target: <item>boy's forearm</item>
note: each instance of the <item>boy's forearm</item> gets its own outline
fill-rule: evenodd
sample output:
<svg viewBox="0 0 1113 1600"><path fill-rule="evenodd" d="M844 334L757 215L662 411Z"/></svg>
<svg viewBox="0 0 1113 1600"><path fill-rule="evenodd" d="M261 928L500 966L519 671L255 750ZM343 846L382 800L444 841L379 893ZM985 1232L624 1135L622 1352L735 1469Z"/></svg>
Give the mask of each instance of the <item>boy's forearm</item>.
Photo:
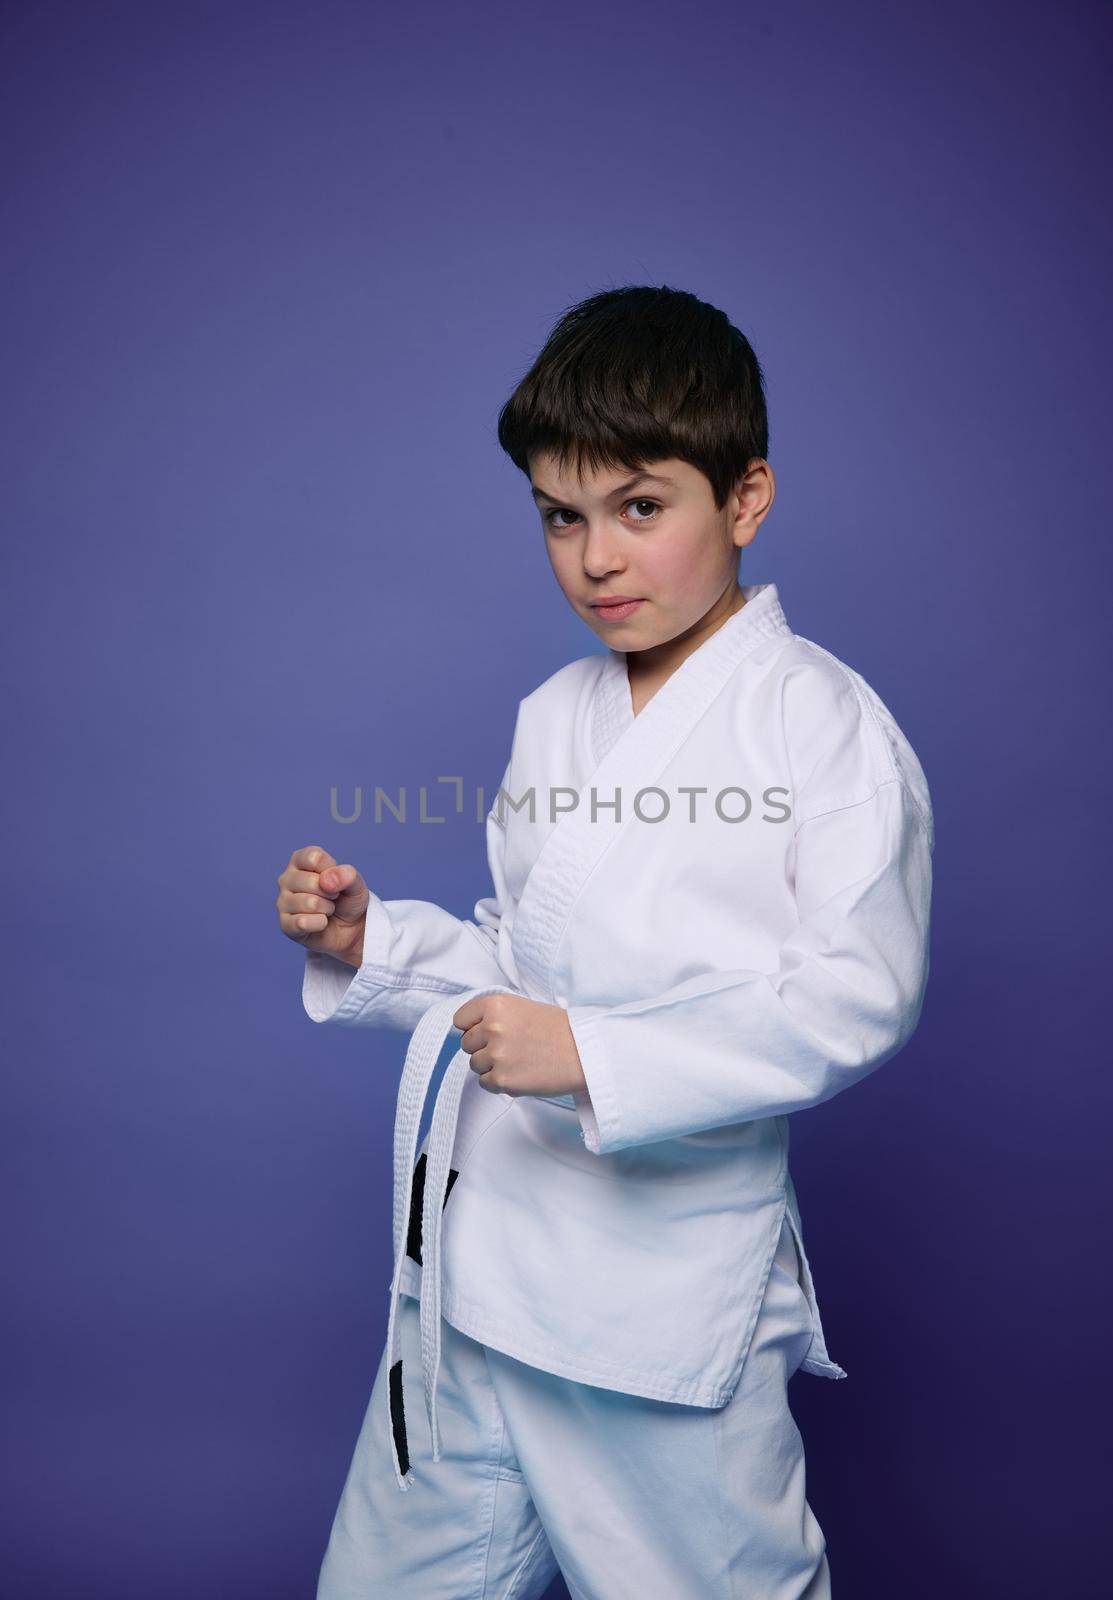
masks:
<svg viewBox="0 0 1113 1600"><path fill-rule="evenodd" d="M744 968L699 974L660 994L614 1006L572 1005L568 1015L590 1098L577 1102L586 1144L596 1154L805 1109L832 1097L888 1060L911 1036L919 1017L928 972L931 886L931 837L903 785L894 779L868 800L806 823L797 835L797 900L804 918L782 943L776 969Z"/></svg>
<svg viewBox="0 0 1113 1600"><path fill-rule="evenodd" d="M497 940L492 935L490 902L479 902L475 912L484 922L461 920L431 902L396 900L384 902L372 896L358 954L355 945L343 956L307 950L302 995L305 1008L312 1020L350 1026L384 1026L410 1031L431 1002L440 996L476 987L509 983L497 960Z"/></svg>

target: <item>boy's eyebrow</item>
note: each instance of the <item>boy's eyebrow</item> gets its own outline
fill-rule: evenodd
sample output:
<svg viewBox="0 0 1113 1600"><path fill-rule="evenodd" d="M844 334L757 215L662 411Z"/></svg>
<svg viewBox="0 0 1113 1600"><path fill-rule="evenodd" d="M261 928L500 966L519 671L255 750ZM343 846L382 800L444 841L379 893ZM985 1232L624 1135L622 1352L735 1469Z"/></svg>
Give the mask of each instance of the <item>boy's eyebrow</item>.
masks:
<svg viewBox="0 0 1113 1600"><path fill-rule="evenodd" d="M677 487L674 479L642 471L638 473L611 491L607 498L614 499L628 492L642 482L655 482L673 488ZM561 504L557 499L531 482L531 493L535 501L542 499L549 501L553 504Z"/></svg>

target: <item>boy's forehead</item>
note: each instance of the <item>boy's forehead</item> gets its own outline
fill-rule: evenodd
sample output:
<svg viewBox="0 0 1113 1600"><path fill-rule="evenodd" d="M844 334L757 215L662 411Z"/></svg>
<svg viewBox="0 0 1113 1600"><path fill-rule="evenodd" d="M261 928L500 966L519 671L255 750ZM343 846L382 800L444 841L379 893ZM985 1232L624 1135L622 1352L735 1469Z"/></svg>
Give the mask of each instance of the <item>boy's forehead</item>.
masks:
<svg viewBox="0 0 1113 1600"><path fill-rule="evenodd" d="M575 494L602 501L623 490L655 482L662 487L679 486L695 471L690 464L674 458L668 458L627 465L621 464L595 468L585 461L578 468L574 460L562 464L556 452L546 450L532 453L529 459L531 484L535 498L562 499Z"/></svg>

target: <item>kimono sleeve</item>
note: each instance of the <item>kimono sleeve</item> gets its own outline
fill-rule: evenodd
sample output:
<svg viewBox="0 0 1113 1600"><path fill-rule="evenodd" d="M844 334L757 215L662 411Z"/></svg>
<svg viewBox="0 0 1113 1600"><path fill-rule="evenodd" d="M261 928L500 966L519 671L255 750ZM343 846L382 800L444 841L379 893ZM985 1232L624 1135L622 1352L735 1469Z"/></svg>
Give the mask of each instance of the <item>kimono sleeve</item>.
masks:
<svg viewBox="0 0 1113 1600"><path fill-rule="evenodd" d="M735 969L698 975L654 997L612 1007L570 1007L567 1013L588 1088L574 1094L586 1147L598 1154L731 1124L790 1113L821 1103L867 1075L903 1047L918 1023L928 971L932 834L930 821L900 776L881 783L868 798L808 818L797 830L795 876L799 921L781 945L773 971Z"/></svg>
<svg viewBox="0 0 1113 1600"><path fill-rule="evenodd" d="M500 922L506 905L505 860L505 826L495 805L486 814L486 838L488 862L494 893L476 902L472 920L458 918L435 903L410 899L382 900L372 892L368 908L361 967L356 969L323 952L306 950L302 990L303 1006L313 1021L349 1026L379 1026L411 1031L436 999L465 990L510 983L498 959Z"/></svg>

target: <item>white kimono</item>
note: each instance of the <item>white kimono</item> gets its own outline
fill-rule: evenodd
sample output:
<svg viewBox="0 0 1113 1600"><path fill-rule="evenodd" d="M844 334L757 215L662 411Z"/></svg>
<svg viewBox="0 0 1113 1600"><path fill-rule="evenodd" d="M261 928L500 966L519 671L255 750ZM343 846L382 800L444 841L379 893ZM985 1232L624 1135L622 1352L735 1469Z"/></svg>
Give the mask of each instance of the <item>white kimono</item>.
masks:
<svg viewBox="0 0 1113 1600"><path fill-rule="evenodd" d="M888 709L858 673L788 627L774 583L744 586L747 603L682 663L635 717L623 653L611 649L566 664L520 702L509 765L486 822L493 892L466 922L425 901L371 899L360 970L307 951L302 1001L314 1021L414 1030L402 1076L395 1133L394 1265L387 1342L394 1361L397 1295L421 1299L423 1369L434 1456L440 1459L435 1400L441 1317L476 1340L554 1374L629 1394L716 1409L737 1386L786 1213L796 1240L815 1333L803 1368L836 1379L847 1375L828 1355L788 1163L788 1114L823 1102L892 1057L912 1035L927 980L933 825L929 790L919 761ZM503 989L566 1008L588 1090L551 1098L486 1091L461 1050L445 1070L415 1182L415 1143L425 1091L455 1011L471 995ZM409 1487L399 1368L390 1395L396 1478Z"/></svg>

